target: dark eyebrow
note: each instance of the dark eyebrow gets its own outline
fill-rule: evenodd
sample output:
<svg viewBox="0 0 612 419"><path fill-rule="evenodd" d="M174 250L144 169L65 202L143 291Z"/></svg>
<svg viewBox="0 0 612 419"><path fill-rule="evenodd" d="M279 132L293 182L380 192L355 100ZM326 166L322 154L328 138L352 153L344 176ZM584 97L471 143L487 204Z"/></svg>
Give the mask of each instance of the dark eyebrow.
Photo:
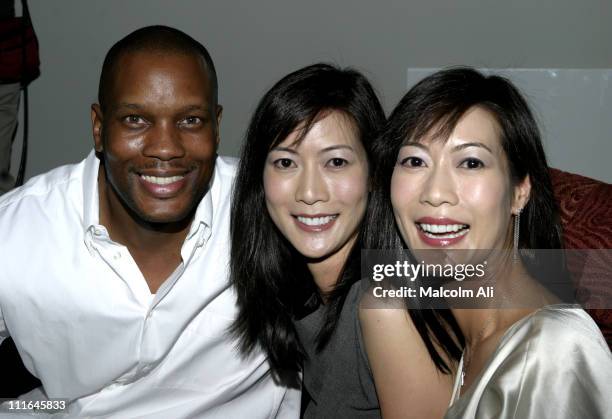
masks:
<svg viewBox="0 0 612 419"><path fill-rule="evenodd" d="M354 151L354 150L351 146L347 145L333 145L320 150L319 154L339 149L346 149L350 151Z"/></svg>
<svg viewBox="0 0 612 419"><path fill-rule="evenodd" d="M275 147L274 147L269 151L284 151L293 154L298 154L296 153L298 152L293 149L285 147L281 147L277 146Z"/></svg>
<svg viewBox="0 0 612 419"><path fill-rule="evenodd" d="M339 149L346 149L351 151L355 151L354 150L351 146L345 145L334 145L325 148L319 151L319 154L322 154L331 151ZM277 146L272 148L271 151L283 151L294 154L298 154L296 150L291 148Z"/></svg>
<svg viewBox="0 0 612 419"><path fill-rule="evenodd" d="M453 148L453 152L463 150L470 147L477 147L486 149L489 153L493 154L492 150L487 146L484 144L480 142L467 142L469 143L464 143L456 146Z"/></svg>
<svg viewBox="0 0 612 419"><path fill-rule="evenodd" d="M184 113L192 111L201 111L205 113L208 113L209 109L208 107L200 105L192 104L194 105L188 105L181 109L180 113Z"/></svg>
<svg viewBox="0 0 612 419"><path fill-rule="evenodd" d="M116 109L127 108L131 109L140 110L144 108L141 105L134 103L121 102L114 108Z"/></svg>
<svg viewBox="0 0 612 419"><path fill-rule="evenodd" d="M463 150L470 147L475 147L484 148L492 154L494 154L492 150L486 145L480 142L470 142L464 143L453 147L452 151L454 152ZM428 147L419 142L411 141L403 145L406 146L412 146L420 148L427 151Z"/></svg>
<svg viewBox="0 0 612 419"><path fill-rule="evenodd" d="M427 151L428 149L428 147L423 144L419 142L413 141L408 141L410 142L406 142L403 146L413 146Z"/></svg>
<svg viewBox="0 0 612 419"><path fill-rule="evenodd" d="M178 113L185 113L193 111L201 111L207 114L208 110L208 107L195 104L191 104L193 105L188 105L180 109ZM145 109L145 107L136 103L122 102L117 105L116 109L126 108L141 111Z"/></svg>

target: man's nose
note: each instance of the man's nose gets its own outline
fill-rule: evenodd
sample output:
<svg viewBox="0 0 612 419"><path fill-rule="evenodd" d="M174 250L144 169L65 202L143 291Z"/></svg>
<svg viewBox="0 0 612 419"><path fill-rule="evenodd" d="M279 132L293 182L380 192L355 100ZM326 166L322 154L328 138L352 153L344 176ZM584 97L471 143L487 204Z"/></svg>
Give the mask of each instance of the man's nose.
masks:
<svg viewBox="0 0 612 419"><path fill-rule="evenodd" d="M179 127L171 121L162 121L153 125L153 128L148 131L144 143L143 154L148 157L152 157L165 161L183 157L185 153L184 145L180 133Z"/></svg>

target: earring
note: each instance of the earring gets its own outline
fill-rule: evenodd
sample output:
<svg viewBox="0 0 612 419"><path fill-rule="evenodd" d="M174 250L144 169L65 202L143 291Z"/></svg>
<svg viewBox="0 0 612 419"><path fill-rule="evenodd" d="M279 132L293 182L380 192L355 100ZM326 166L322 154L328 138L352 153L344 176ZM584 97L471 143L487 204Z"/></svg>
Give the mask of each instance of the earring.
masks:
<svg viewBox="0 0 612 419"><path fill-rule="evenodd" d="M519 208L516 215L515 216L514 222L513 247L513 262L517 262L519 258L518 249L519 240L520 222L520 216L522 209L523 208Z"/></svg>

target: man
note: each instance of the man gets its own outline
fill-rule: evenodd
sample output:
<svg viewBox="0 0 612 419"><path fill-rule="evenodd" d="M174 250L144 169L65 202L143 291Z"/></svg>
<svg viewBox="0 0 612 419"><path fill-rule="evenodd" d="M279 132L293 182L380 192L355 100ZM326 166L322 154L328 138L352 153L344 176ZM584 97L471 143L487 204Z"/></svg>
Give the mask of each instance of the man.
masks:
<svg viewBox="0 0 612 419"><path fill-rule="evenodd" d="M67 415L73 417L245 418L298 417L300 392L275 385L263 354L243 359L235 348L236 343L228 331L236 312L234 292L228 286L229 222L230 197L235 162L216 156L222 107L217 104L217 82L213 62L203 46L185 34L172 28L156 26L137 30L114 45L105 58L99 88L99 104L94 104L91 112L95 150L80 164L61 167L41 176L0 199L0 257L3 268L0 274L0 339L11 334L27 367L41 380L46 398L68 398Z"/></svg>

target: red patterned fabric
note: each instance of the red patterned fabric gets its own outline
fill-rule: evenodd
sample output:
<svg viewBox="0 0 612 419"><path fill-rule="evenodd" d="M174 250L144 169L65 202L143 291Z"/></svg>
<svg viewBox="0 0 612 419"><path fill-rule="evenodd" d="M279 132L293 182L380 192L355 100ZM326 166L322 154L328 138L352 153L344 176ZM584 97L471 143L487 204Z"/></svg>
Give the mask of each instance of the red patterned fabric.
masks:
<svg viewBox="0 0 612 419"><path fill-rule="evenodd" d="M555 195L559 204L564 233L564 245L566 249L612 249L612 185L586 177L561 171L556 169L550 169ZM612 293L612 280L609 276L609 259L608 252L592 252L597 260L589 262L590 271L587 276L593 280L579 283L577 287L584 287L596 295L604 295ZM596 309L587 310L597 323L612 349L612 310ZM597 276L598 270L602 274Z"/></svg>

